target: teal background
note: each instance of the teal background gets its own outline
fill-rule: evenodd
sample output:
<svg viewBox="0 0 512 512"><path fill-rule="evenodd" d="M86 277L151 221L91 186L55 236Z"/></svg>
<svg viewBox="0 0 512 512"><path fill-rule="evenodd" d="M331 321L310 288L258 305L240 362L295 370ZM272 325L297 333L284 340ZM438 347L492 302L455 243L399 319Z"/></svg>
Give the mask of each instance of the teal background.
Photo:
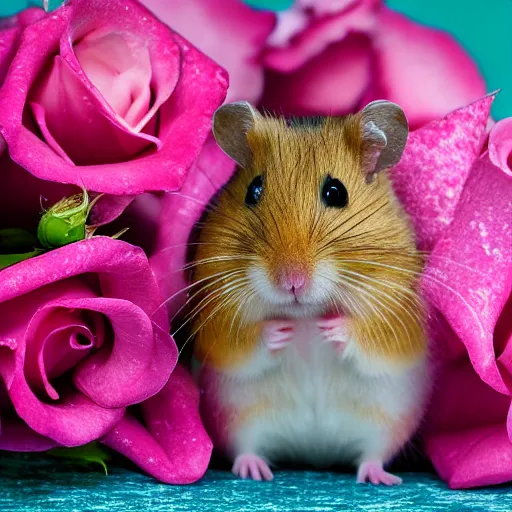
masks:
<svg viewBox="0 0 512 512"><path fill-rule="evenodd" d="M489 91L502 89L494 105L493 116L498 119L512 115L512 0L387 0L388 5L421 23L443 29L452 33L474 58L478 64L486 80ZM0 16L11 15L29 5L41 5L41 0L0 0ZM290 0L244 0L260 7L274 4L280 8L290 3ZM61 0L50 0L50 6L55 8Z"/></svg>

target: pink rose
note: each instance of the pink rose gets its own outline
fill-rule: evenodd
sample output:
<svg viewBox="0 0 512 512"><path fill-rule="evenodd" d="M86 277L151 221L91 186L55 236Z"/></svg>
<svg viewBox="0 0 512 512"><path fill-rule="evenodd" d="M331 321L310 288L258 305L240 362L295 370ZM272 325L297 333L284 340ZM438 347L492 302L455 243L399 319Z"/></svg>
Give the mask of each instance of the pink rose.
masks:
<svg viewBox="0 0 512 512"><path fill-rule="evenodd" d="M195 382L185 369L178 365L165 386L158 394L141 404L139 412L139 420L129 413L102 439L103 443L129 458L142 469L159 480L171 484L186 484L194 482L201 478L207 470L213 447L212 443L202 423L199 411L200 394Z"/></svg>
<svg viewBox="0 0 512 512"><path fill-rule="evenodd" d="M154 17L136 1L74 0L48 15L34 14L17 17L19 25L0 31L0 75L6 75L0 91L0 132L5 139L12 159L38 178L85 187L91 191L125 195L154 190L174 190L179 188L208 135L214 110L224 99L228 81L224 71Z"/></svg>
<svg viewBox="0 0 512 512"><path fill-rule="evenodd" d="M452 37L440 31L422 26L383 6L381 0L358 0L320 3L303 0L296 3L295 11L303 12L300 25L285 13L281 17L281 25L269 40L270 44L264 55L264 62L268 69L262 104L269 109L299 115L345 114L357 110L360 105L372 100L385 98L398 103L405 109L412 127L415 128L485 94L486 87L475 63ZM306 11L301 10L310 3L317 7Z"/></svg>
<svg viewBox="0 0 512 512"><path fill-rule="evenodd" d="M396 190L416 226L420 244L430 251L423 282L425 296L432 310L430 325L435 387L424 435L427 453L440 475L453 488L464 488L512 481L512 235L511 120L507 119L495 125L489 137L488 150L481 154L485 142L487 121L493 97L488 96L412 133L403 158L392 174Z"/></svg>
<svg viewBox="0 0 512 512"><path fill-rule="evenodd" d="M195 225L200 219L212 198L216 193L229 179L235 170L235 163L222 152L211 135L199 157L192 168L180 192L166 194L162 200L155 221L157 226L155 242L150 251L150 262L160 288L166 299L165 304L172 318L180 308L193 290L187 293L187 274L184 269L187 258L188 244L191 233Z"/></svg>
<svg viewBox="0 0 512 512"><path fill-rule="evenodd" d="M247 100L255 103L260 99L263 88L264 69L259 57L267 38L275 26L275 16L271 13L252 9L239 0L140 0L160 19L189 40L228 71L230 79L227 101Z"/></svg>
<svg viewBox="0 0 512 512"><path fill-rule="evenodd" d="M0 393L0 415L2 423L0 448L14 450L43 450L55 444L69 446L85 444L108 433L123 417L127 406L142 402L160 391L166 383L177 361L177 349L168 331L167 313L161 309L155 313L161 300L157 285L143 251L123 242L104 237L97 237L63 247L0 271L0 313L3 320L0 327L0 374L5 393Z"/></svg>

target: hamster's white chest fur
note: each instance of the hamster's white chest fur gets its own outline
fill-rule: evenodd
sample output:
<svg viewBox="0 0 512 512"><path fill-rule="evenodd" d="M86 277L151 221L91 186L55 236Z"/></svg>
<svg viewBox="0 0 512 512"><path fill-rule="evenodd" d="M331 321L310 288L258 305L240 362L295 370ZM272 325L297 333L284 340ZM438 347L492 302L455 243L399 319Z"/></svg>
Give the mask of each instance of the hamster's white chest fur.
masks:
<svg viewBox="0 0 512 512"><path fill-rule="evenodd" d="M400 425L405 421L415 421L419 418L407 419L413 409L423 402L425 387L425 369L423 363L407 370L366 374L363 369L369 364L358 351L356 342L349 342L343 354L339 355L330 343L325 343L315 325L307 322L300 322L290 345L278 353L271 353L262 346L251 362L236 375L221 379L220 399L225 405L240 412L241 419L233 435L233 452L237 454L250 452L259 454L274 462L292 460L323 466L341 463L358 463L365 457L386 457L394 437L399 435Z"/></svg>

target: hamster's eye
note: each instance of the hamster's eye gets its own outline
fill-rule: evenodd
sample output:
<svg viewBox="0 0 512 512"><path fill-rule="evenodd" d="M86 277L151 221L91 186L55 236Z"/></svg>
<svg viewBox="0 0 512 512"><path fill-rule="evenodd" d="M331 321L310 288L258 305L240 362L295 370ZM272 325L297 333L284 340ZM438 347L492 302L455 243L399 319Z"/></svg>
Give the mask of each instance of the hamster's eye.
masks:
<svg viewBox="0 0 512 512"><path fill-rule="evenodd" d="M328 176L323 186L322 191L322 199L324 203L327 207L332 207L341 208L345 207L348 203L349 198L347 189L345 187L342 182L329 176Z"/></svg>
<svg viewBox="0 0 512 512"><path fill-rule="evenodd" d="M253 179L248 188L245 200L246 205L251 206L255 206L259 201L263 192L263 176L260 175Z"/></svg>

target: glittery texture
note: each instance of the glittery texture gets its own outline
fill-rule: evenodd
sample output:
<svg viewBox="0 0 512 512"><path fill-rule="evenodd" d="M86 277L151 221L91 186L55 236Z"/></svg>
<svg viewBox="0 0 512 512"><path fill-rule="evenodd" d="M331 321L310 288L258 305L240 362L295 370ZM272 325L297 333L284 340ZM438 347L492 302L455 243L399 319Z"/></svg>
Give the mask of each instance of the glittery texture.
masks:
<svg viewBox="0 0 512 512"><path fill-rule="evenodd" d="M209 471L201 481L192 486L171 486L159 483L140 473L121 468L112 463L108 465L108 476L93 466L87 469L45 456L25 456L7 454L0 457L0 510L22 512L68 512L72 510L94 512L138 512L143 511L160 512L358 512L509 512L512 508L512 486L456 492L447 489L446 484L434 475L425 473L402 473L403 483L400 487L386 488L355 483L354 474L302 471L276 471L274 481L265 483L238 479L227 471Z"/></svg>
<svg viewBox="0 0 512 512"><path fill-rule="evenodd" d="M512 181L510 175L510 119L498 123L493 129L488 143L489 151L481 152L485 144L488 116L493 97L488 96L412 133L401 162L392 172L392 178L399 196L416 227L420 246L430 252L422 282L425 297L431 309L430 328L435 381L434 393L424 432L427 452L439 473L452 488L464 488L512 481L512 415L509 411L512 389Z"/></svg>
<svg viewBox="0 0 512 512"><path fill-rule="evenodd" d="M439 237L452 221L453 215L472 165L481 152L486 136L486 125L494 96L488 96L451 113L442 119L434 121L420 129L410 133L406 148L399 164L394 167L391 174L397 195L412 219L416 231L419 247L423 249L431 249Z"/></svg>
<svg viewBox="0 0 512 512"><path fill-rule="evenodd" d="M439 473L454 489L512 481L512 417L507 415L512 393L512 314L506 303L510 301L512 286L512 179L490 162L486 153L474 165L464 188L451 225L438 242L430 257L424 280L427 299L443 314L449 325L449 329L434 325L434 345L440 368L439 384L432 403L431 424L426 434L427 451ZM470 402L472 413L468 415L466 402Z"/></svg>
<svg viewBox="0 0 512 512"><path fill-rule="evenodd" d="M5 77L0 89L0 132L5 139L11 158L34 175L45 180L84 186L90 191L117 194L132 194L155 190L176 190L182 185L188 170L200 151L210 130L212 114L226 97L227 74L216 64L155 18L136 1L74 0L46 16L41 9L30 10L16 18L19 28L0 32L0 78ZM21 30L19 38L13 30Z"/></svg>
<svg viewBox="0 0 512 512"><path fill-rule="evenodd" d="M0 406L9 413L7 417L17 417L40 436L32 435L23 428L1 431L0 446L5 449L45 448L53 441L66 446L85 444L105 434L120 421L127 406L140 402L157 393L165 384L177 360L177 349L167 330L168 324L166 312L153 313L160 301L158 289L147 259L142 250L123 242L104 237L97 237L60 248L3 270L0 274L0 314L3 320L0 329L1 358L0 363L0 381L6 392ZM53 384L64 374L72 376L67 385L54 388ZM112 333L107 334L107 324Z"/></svg>

